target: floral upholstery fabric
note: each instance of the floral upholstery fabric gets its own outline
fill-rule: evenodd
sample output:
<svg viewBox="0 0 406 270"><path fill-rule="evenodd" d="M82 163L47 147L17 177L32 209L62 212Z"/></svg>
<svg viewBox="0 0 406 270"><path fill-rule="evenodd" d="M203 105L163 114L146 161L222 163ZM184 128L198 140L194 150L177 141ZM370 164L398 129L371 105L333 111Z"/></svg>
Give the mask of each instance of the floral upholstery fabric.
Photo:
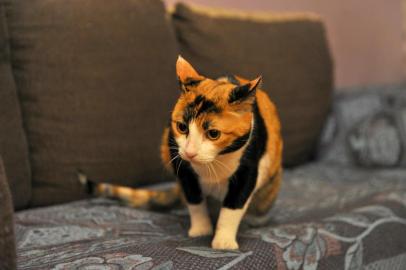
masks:
<svg viewBox="0 0 406 270"><path fill-rule="evenodd" d="M254 227L246 222L242 225L239 235L240 251L217 251L210 248L210 237L191 239L187 238L188 218L185 209L178 209L168 213L160 213L129 208L107 199L95 199L21 212L16 215L16 229L19 269L206 269L349 269L403 269L406 264L406 169L380 170L366 170L330 164L316 163L285 172L281 193L265 224L259 227Z"/></svg>

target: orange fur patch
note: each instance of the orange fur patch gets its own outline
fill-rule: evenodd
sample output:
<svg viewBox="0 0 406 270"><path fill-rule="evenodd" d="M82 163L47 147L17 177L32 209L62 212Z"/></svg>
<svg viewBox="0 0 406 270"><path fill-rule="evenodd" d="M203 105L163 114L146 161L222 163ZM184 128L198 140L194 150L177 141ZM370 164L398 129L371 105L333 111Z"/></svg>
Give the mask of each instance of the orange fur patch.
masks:
<svg viewBox="0 0 406 270"><path fill-rule="evenodd" d="M203 96L207 100L211 101L222 111L219 113L204 113L200 115L194 121L202 134L205 134L204 125L205 122L210 122L210 129L216 129L222 132L219 139L212 142L221 149L229 145L237 138L243 135L249 131L251 127L252 112L250 110L251 104L247 102L232 104L228 104L228 98L231 92L236 86L230 83L208 79L206 78L197 86L192 88L187 92L183 93L176 104L172 114L172 128L174 131L174 136L177 137L182 135L177 131L176 124L178 122L183 122L184 109L199 96ZM196 107L196 112L200 107Z"/></svg>

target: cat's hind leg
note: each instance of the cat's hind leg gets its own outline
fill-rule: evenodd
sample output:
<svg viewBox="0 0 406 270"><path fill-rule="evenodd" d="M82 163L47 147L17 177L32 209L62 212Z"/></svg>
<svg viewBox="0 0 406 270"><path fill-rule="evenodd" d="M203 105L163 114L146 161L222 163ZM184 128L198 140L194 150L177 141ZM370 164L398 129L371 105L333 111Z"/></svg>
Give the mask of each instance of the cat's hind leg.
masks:
<svg viewBox="0 0 406 270"><path fill-rule="evenodd" d="M280 189L282 180L282 170L280 167L277 172L261 187L257 190L253 197L252 201L248 210L248 214L254 216L262 216L268 213L272 207L276 199Z"/></svg>

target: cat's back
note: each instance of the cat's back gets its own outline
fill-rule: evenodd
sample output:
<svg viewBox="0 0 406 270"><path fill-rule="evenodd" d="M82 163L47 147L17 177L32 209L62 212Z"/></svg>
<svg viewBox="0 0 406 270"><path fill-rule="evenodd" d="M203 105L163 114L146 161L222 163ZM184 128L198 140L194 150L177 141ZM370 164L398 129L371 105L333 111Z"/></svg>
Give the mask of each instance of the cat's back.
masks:
<svg viewBox="0 0 406 270"><path fill-rule="evenodd" d="M262 90L258 89L256 93L257 104L258 106L259 112L265 124L267 132L267 144L266 151L271 161L271 164L269 170L271 174L275 172L281 165L282 161L282 154L283 144L281 136L281 126L279 117L277 109L275 105L271 100L266 92Z"/></svg>
<svg viewBox="0 0 406 270"><path fill-rule="evenodd" d="M271 131L276 133L280 133L281 126L280 123L279 117L276 106L275 105L271 100L266 92L262 90L258 89L256 93L256 97L259 110L262 117L266 125L268 131Z"/></svg>

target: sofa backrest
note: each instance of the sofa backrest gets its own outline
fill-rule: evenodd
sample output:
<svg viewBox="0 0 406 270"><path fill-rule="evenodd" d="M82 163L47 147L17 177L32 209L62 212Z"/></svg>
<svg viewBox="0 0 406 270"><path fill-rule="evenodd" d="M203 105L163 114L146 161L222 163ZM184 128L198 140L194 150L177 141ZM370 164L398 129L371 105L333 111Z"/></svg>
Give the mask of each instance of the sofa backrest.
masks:
<svg viewBox="0 0 406 270"><path fill-rule="evenodd" d="M66 0L54 1L36 0L30 1L16 0L9 3L7 10L14 76L17 84L30 149L33 180L32 206L46 205L79 199L85 197L77 177L79 172L86 174L89 179L96 181L115 182L123 185L138 186L168 179L160 162L159 151L162 129L167 125L170 111L178 94L175 70L175 63L177 55L176 42L162 2L146 0Z"/></svg>
<svg viewBox="0 0 406 270"><path fill-rule="evenodd" d="M13 196L13 202L16 209L20 209L27 206L31 196L31 175L29 161L28 148L25 134L23 128L20 107L10 61L9 38L5 15L5 7L0 1L0 154L3 158L9 181L9 185Z"/></svg>

